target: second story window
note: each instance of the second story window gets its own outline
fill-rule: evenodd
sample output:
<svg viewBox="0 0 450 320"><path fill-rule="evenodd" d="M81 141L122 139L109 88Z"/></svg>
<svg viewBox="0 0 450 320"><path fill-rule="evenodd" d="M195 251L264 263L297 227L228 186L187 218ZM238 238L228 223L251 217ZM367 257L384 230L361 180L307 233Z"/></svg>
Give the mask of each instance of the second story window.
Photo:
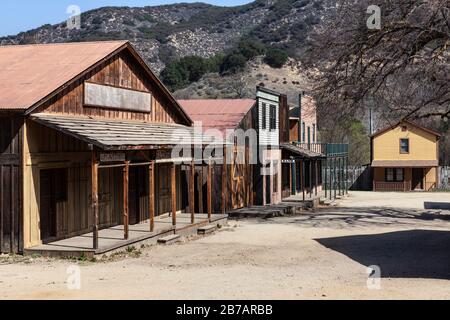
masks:
<svg viewBox="0 0 450 320"><path fill-rule="evenodd" d="M277 129L276 120L276 106L272 105L270 107L270 130L275 130Z"/></svg>
<svg viewBox="0 0 450 320"><path fill-rule="evenodd" d="M306 141L306 125L304 121L302 124L302 142L305 143Z"/></svg>
<svg viewBox="0 0 450 320"><path fill-rule="evenodd" d="M312 143L316 143L316 124L313 124L313 128L312 139Z"/></svg>
<svg viewBox="0 0 450 320"><path fill-rule="evenodd" d="M409 143L409 139L400 139L400 153L403 154L408 154L410 149Z"/></svg>
<svg viewBox="0 0 450 320"><path fill-rule="evenodd" d="M262 115L262 129L265 130L267 126L267 107L265 103L264 104L263 102L261 111Z"/></svg>

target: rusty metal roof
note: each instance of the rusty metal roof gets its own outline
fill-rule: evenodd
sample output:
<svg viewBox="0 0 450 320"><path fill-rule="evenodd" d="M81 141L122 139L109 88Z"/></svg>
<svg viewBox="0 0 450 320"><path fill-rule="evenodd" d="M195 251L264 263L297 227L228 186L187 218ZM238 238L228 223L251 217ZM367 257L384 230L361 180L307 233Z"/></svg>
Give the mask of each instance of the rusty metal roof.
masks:
<svg viewBox="0 0 450 320"><path fill-rule="evenodd" d="M128 43L127 41L107 41L103 42L92 42L34 45L20 45L0 46L0 109L15 110L22 110L27 109L99 61Z"/></svg>
<svg viewBox="0 0 450 320"><path fill-rule="evenodd" d="M178 145L192 145L194 141L206 145L214 144L219 145L223 144L222 140L198 132L192 127L177 124L163 123L153 123L134 121L124 121L85 117L65 116L43 113L31 114L31 119L45 126L106 150L114 150L140 148L141 149L151 149L160 146L172 147Z"/></svg>
<svg viewBox="0 0 450 320"><path fill-rule="evenodd" d="M203 130L216 129L223 133L228 129L232 130L237 128L240 123L246 115L252 108L256 104L256 100L252 99L197 99L193 100L178 100L179 103L188 114L193 121L197 122L201 121L203 126Z"/></svg>

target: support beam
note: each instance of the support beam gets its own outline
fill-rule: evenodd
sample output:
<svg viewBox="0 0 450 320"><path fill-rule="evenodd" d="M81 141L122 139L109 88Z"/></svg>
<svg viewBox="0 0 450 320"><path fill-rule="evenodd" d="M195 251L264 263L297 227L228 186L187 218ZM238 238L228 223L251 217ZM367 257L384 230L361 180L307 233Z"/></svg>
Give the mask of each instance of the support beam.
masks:
<svg viewBox="0 0 450 320"><path fill-rule="evenodd" d="M212 166L211 159L209 159L208 166L207 186L207 203L208 217L209 221L211 221L212 215L212 180L213 182L212 175Z"/></svg>
<svg viewBox="0 0 450 320"><path fill-rule="evenodd" d="M318 180L319 176L319 171L318 160L313 161L315 162L315 196L319 195L318 194L318 188L319 178Z"/></svg>
<svg viewBox="0 0 450 320"><path fill-rule="evenodd" d="M171 194L172 214L172 225L175 227L177 224L177 219L176 215L177 211L177 195L176 176L176 164L174 163L172 164L171 173Z"/></svg>
<svg viewBox="0 0 450 320"><path fill-rule="evenodd" d="M309 185L310 197L312 200L313 196L313 167L313 163L311 159L308 164L309 176Z"/></svg>
<svg viewBox="0 0 450 320"><path fill-rule="evenodd" d="M198 205L199 209L198 213L204 213L203 200L203 172L204 168L203 166L203 162L201 162L200 165L200 170L198 176Z"/></svg>
<svg viewBox="0 0 450 320"><path fill-rule="evenodd" d="M306 197L305 180L305 164L303 160L301 160L300 165L300 175L301 185L303 196L303 200L304 202Z"/></svg>
<svg viewBox="0 0 450 320"><path fill-rule="evenodd" d="M125 167L123 169L123 212L124 232L124 239L127 240L129 239L129 165L130 161L126 161L125 163Z"/></svg>
<svg viewBox="0 0 450 320"><path fill-rule="evenodd" d="M154 161L150 164L149 169L149 206L150 232L154 232L155 222L155 163Z"/></svg>
<svg viewBox="0 0 450 320"><path fill-rule="evenodd" d="M222 214L226 215L227 199L227 154L227 150L226 146L224 146L223 159L222 182Z"/></svg>
<svg viewBox="0 0 450 320"><path fill-rule="evenodd" d="M296 195L297 185L296 177L297 173L296 167L296 163L295 159L291 158L292 163L290 167L291 183L291 195Z"/></svg>
<svg viewBox="0 0 450 320"><path fill-rule="evenodd" d="M99 164L98 164L96 151L92 151L91 164L91 190L93 221L93 248L98 250L99 246L98 242L99 220L99 209L98 186L98 168Z"/></svg>
<svg viewBox="0 0 450 320"><path fill-rule="evenodd" d="M189 207L190 205L191 223L195 223L195 160L192 160L191 164L190 173L189 186L190 200Z"/></svg>

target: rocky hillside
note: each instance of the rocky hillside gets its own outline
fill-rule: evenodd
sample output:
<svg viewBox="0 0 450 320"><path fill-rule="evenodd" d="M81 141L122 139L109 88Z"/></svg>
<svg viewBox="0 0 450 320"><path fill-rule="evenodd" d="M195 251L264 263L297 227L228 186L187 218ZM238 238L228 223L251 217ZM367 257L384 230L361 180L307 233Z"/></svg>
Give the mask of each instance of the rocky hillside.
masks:
<svg viewBox="0 0 450 320"><path fill-rule="evenodd" d="M284 50L292 57L300 55L310 32L314 26L320 22L330 0L258 0L249 4L235 7L219 7L201 3L183 4L135 8L125 7L106 7L82 13L82 25L80 30L67 30L65 22L54 25L48 25L13 36L0 38L0 45L11 44L44 43L78 41L129 39L141 53L155 71L160 72L169 62L181 57L194 55L206 58L231 49L243 38L256 40L268 46Z"/></svg>

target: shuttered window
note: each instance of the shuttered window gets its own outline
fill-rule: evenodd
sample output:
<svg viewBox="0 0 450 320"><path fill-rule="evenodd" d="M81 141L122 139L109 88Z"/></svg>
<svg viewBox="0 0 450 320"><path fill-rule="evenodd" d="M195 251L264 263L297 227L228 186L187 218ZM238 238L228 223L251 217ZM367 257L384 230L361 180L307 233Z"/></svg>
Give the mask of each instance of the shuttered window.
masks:
<svg viewBox="0 0 450 320"><path fill-rule="evenodd" d="M262 105L262 111L261 109L262 115L262 128L264 131L267 127L267 106L264 102Z"/></svg>
<svg viewBox="0 0 450 320"><path fill-rule="evenodd" d="M276 122L276 106L272 105L270 107L270 130L275 130L277 129Z"/></svg>

